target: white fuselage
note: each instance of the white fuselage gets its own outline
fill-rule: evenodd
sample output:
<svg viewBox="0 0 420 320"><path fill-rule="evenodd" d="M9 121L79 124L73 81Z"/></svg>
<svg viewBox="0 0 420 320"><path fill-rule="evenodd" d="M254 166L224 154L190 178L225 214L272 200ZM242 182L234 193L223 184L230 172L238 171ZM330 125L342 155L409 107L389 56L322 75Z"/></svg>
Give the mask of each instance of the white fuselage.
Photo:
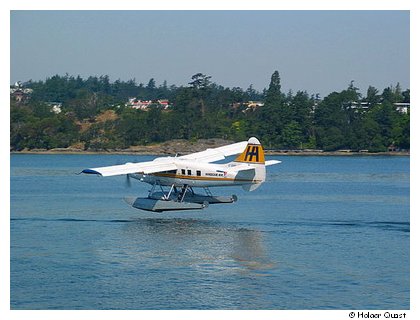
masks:
<svg viewBox="0 0 420 320"><path fill-rule="evenodd" d="M259 184L263 182L265 177L265 167L264 170L264 177L257 175L255 169L263 169L253 164L247 164L250 170L243 171L243 164L234 162L223 164L199 163L195 161L183 160L179 159L176 163L177 169L168 171L151 174L132 174L130 176L139 180L153 185L157 183L161 185L181 187L185 185L193 187L206 187L227 186L248 185ZM241 166L242 171L236 171L234 167Z"/></svg>

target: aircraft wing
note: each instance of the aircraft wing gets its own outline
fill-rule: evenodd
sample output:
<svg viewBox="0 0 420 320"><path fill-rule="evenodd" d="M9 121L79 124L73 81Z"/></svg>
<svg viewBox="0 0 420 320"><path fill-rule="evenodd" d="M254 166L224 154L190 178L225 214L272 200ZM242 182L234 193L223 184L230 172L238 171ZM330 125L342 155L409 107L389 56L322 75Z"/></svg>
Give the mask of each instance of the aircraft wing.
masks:
<svg viewBox="0 0 420 320"><path fill-rule="evenodd" d="M177 168L175 161L179 159L184 160L189 160L208 163L225 159L225 157L241 153L247 145L247 140L242 142L236 143L216 148L209 148L207 150L178 157L165 157L157 158L153 161L134 163L128 163L121 165L110 166L84 169L81 173L90 174L96 174L104 176L125 175L125 174L142 173L147 174L178 169Z"/></svg>
<svg viewBox="0 0 420 320"><path fill-rule="evenodd" d="M96 174L104 176L125 175L125 174L142 173L147 174L178 169L174 162L172 157L168 157L166 158L157 158L153 161L134 163L128 163L121 165L110 166L84 169L81 173L90 174Z"/></svg>
<svg viewBox="0 0 420 320"><path fill-rule="evenodd" d="M178 157L177 159L193 160L196 161L207 163L213 162L225 159L228 156L238 154L243 152L246 147L248 143L247 141L242 141L244 142L240 142L220 147L216 148L210 148L200 152L190 154L183 156Z"/></svg>

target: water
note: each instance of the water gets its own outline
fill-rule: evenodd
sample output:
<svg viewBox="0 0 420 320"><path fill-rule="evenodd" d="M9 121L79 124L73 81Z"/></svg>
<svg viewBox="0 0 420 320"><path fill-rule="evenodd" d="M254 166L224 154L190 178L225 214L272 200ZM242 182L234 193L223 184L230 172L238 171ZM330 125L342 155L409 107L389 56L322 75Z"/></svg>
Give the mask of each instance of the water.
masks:
<svg viewBox="0 0 420 320"><path fill-rule="evenodd" d="M202 211L179 212L156 214L130 208L121 200L126 196L146 195L150 186L135 181L127 189L124 177L101 177L74 174L85 168L153 159L147 156L95 155L11 155L11 309L410 309L409 237L410 233L409 206L409 157L269 157L282 160L282 164L268 168L268 181L255 191L248 193L239 188L213 189L215 194L238 194L239 201L234 204L214 205Z"/></svg>

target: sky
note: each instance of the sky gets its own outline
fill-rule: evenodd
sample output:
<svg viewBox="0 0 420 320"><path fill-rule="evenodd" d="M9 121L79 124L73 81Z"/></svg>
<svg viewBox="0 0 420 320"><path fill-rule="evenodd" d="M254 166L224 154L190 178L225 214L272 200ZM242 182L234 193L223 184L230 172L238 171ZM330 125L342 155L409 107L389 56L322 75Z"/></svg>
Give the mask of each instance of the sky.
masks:
<svg viewBox="0 0 420 320"><path fill-rule="evenodd" d="M309 93L324 96L332 92L346 89L351 81L364 95L369 85L381 89L399 83L403 89L410 88L410 11L271 11L10 11L10 82L33 80L43 80L56 74L87 77L92 76L109 75L111 81L135 79L139 83L147 83L153 77L158 85L166 80L169 85L187 85L193 75L200 72L212 76L211 80L222 86L248 88L251 84L259 91L268 87L272 73L279 70L283 92L303 90Z"/></svg>

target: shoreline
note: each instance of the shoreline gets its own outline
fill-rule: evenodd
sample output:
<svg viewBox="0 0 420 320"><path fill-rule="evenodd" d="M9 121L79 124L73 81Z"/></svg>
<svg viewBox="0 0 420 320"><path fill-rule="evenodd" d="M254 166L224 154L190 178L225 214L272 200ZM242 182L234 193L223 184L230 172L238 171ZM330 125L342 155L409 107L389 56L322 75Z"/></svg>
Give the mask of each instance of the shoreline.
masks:
<svg viewBox="0 0 420 320"><path fill-rule="evenodd" d="M36 149L37 150L10 151L10 154L29 154L52 155L125 155L139 155L162 156L167 156L184 155L198 151L185 150L181 150L177 153L169 152L158 150L140 150L136 151L128 149L124 150L100 151L96 151L57 149L52 149L48 150ZM270 156L357 156L410 156L410 152L371 152L373 153L365 152L334 151L298 151L294 150L288 151L277 151L265 150L265 155Z"/></svg>
<svg viewBox="0 0 420 320"><path fill-rule="evenodd" d="M10 150L10 154L65 154L88 155L103 155L107 154L114 155L139 155L162 156L180 156L203 151L207 149L220 147L235 143L235 141L218 138L212 138L208 139L198 139L193 141L182 139L175 139L155 144L131 146L124 149L94 150L85 150L84 145L76 144L66 148L42 149L26 149L19 151ZM314 149L266 149L265 154L269 156L410 156L410 151L369 152L365 150L354 152L348 149L343 149L335 151L326 151Z"/></svg>

